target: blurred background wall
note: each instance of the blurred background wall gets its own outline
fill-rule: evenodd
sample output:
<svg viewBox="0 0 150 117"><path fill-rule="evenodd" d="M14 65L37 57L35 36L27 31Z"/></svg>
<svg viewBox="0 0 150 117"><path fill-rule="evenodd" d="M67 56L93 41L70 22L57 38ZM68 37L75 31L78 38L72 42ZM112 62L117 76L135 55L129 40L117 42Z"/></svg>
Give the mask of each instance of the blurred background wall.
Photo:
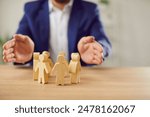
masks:
<svg viewBox="0 0 150 117"><path fill-rule="evenodd" d="M110 2L107 4L99 2L102 0L87 0L89 1L97 3L99 5L101 13L101 19L104 25L106 32L108 35L112 43L113 48L112 53L112 55L106 60L102 66L107 66L111 67L122 66L120 67L127 66L150 66L150 34L150 0L107 0ZM26 1L27 2L32 0L0 0L0 35L2 39L10 38L15 32L18 26L18 24L23 14L23 7Z"/></svg>

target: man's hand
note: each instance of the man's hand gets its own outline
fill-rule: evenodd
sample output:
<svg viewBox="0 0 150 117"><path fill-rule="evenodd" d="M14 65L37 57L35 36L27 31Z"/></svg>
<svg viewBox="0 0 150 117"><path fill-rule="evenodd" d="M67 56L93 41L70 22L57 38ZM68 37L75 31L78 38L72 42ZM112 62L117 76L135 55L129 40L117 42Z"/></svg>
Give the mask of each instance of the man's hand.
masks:
<svg viewBox="0 0 150 117"><path fill-rule="evenodd" d="M89 37L85 37L81 38L81 39L78 43L78 50L80 54L81 58L85 63L90 64L101 64L103 61L103 49L101 45L96 41L95 42L95 38L92 36L87 36Z"/></svg>
<svg viewBox="0 0 150 117"><path fill-rule="evenodd" d="M27 36L19 34L17 34L13 36L13 39L7 42L3 45L3 58L4 62L9 62L24 63L30 60L31 60L33 52L34 52L34 44L32 40Z"/></svg>

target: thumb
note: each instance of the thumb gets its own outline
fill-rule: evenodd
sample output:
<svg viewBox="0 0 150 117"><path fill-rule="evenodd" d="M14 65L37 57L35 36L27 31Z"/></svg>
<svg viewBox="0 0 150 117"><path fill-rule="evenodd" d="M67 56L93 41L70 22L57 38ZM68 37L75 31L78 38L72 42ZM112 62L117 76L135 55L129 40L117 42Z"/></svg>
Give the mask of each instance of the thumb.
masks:
<svg viewBox="0 0 150 117"><path fill-rule="evenodd" d="M88 43L86 44L82 44L78 45L78 50L81 55L83 53L89 48L90 44Z"/></svg>
<svg viewBox="0 0 150 117"><path fill-rule="evenodd" d="M93 36L86 36L88 37L84 37L79 40L78 45L78 50L79 52L83 52L85 50L89 47L89 44L87 43L91 43L95 41L95 37Z"/></svg>
<svg viewBox="0 0 150 117"><path fill-rule="evenodd" d="M88 37L83 37L81 40L84 44L91 43L94 41L95 41L95 37L93 36L86 36Z"/></svg>
<svg viewBox="0 0 150 117"><path fill-rule="evenodd" d="M17 41L24 42L27 40L27 36L19 34L15 34L14 36L13 34L13 38Z"/></svg>
<svg viewBox="0 0 150 117"><path fill-rule="evenodd" d="M90 44L87 44L83 45L83 51L87 50L89 48Z"/></svg>

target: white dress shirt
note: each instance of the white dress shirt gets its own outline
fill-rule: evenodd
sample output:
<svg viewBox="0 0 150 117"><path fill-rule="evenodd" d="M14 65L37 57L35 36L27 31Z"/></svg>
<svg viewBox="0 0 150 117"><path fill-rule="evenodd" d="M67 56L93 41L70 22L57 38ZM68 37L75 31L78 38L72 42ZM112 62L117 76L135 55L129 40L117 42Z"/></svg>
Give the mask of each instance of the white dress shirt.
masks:
<svg viewBox="0 0 150 117"><path fill-rule="evenodd" d="M72 7L73 3L73 0L69 0L71 1L69 3L65 5L64 9L62 10L59 9L54 6L51 0L49 0L49 7L50 13L49 17L50 21L50 41L49 39L50 45L50 54L53 61L54 62L56 62L57 58L58 55L60 51L62 51L66 53L66 58L68 61L68 24L69 20Z"/></svg>

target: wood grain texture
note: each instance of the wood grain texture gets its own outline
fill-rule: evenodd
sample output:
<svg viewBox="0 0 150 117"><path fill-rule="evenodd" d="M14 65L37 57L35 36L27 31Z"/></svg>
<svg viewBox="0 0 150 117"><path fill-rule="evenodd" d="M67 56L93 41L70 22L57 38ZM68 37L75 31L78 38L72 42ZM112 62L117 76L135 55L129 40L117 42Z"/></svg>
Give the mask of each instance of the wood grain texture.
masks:
<svg viewBox="0 0 150 117"><path fill-rule="evenodd" d="M31 100L36 99L57 100L61 99L64 100L78 99L85 100L97 100L106 99L104 100L110 99L114 100L127 99L132 99L136 100L143 99L150 99L150 68L148 67L132 68L82 68L81 75L81 80L80 84L76 84L61 86L56 86L55 82L55 78L53 78L53 77L49 79L49 83L45 85L40 84L39 85L37 81L33 81L32 74L32 68L28 68L9 66L8 65L4 66L0 65L0 98L1 100L5 99L6 100L10 99L15 100L21 100L25 99L26 100L30 99Z"/></svg>

